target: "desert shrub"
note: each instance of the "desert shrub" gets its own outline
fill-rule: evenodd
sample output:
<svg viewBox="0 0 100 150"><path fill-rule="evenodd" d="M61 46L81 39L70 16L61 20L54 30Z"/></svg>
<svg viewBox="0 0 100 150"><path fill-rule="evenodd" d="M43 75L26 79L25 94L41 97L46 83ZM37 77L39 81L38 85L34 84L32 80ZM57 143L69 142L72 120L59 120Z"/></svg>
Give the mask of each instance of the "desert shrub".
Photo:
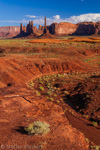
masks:
<svg viewBox="0 0 100 150"><path fill-rule="evenodd" d="M61 90L59 89L61 88L57 88L57 91Z"/></svg>
<svg viewBox="0 0 100 150"><path fill-rule="evenodd" d="M71 94L67 91L62 92L67 95Z"/></svg>
<svg viewBox="0 0 100 150"><path fill-rule="evenodd" d="M68 108L64 109L64 113L66 113L67 109Z"/></svg>
<svg viewBox="0 0 100 150"><path fill-rule="evenodd" d="M57 94L54 94L54 97L57 97Z"/></svg>
<svg viewBox="0 0 100 150"><path fill-rule="evenodd" d="M84 116L87 120L89 117L88 115L84 115Z"/></svg>
<svg viewBox="0 0 100 150"><path fill-rule="evenodd" d="M50 97L46 96L47 99L50 99L48 98Z"/></svg>
<svg viewBox="0 0 100 150"><path fill-rule="evenodd" d="M42 78L39 78L38 80L40 84L43 84Z"/></svg>
<svg viewBox="0 0 100 150"><path fill-rule="evenodd" d="M54 91L55 90L58 88L54 87Z"/></svg>
<svg viewBox="0 0 100 150"><path fill-rule="evenodd" d="M58 101L57 99L57 103L60 103L59 99Z"/></svg>
<svg viewBox="0 0 100 150"><path fill-rule="evenodd" d="M50 101L51 101L55 100L52 98L47 99Z"/></svg>
<svg viewBox="0 0 100 150"><path fill-rule="evenodd" d="M38 83L43 84L43 81L41 80L38 81L40 82Z"/></svg>
<svg viewBox="0 0 100 150"><path fill-rule="evenodd" d="M47 95L52 95L54 93L50 90L48 90L47 93Z"/></svg>
<svg viewBox="0 0 100 150"><path fill-rule="evenodd" d="M36 90L36 95L39 96L41 95L39 91Z"/></svg>
<svg viewBox="0 0 100 150"><path fill-rule="evenodd" d="M63 101L63 98L60 98L60 101Z"/></svg>
<svg viewBox="0 0 100 150"><path fill-rule="evenodd" d="M91 149L100 150L100 146L91 146Z"/></svg>
<svg viewBox="0 0 100 150"><path fill-rule="evenodd" d="M99 124L97 122L93 121L92 124L93 126L97 126Z"/></svg>
<svg viewBox="0 0 100 150"><path fill-rule="evenodd" d="M44 87L40 86L39 89L42 91L44 91Z"/></svg>
<svg viewBox="0 0 100 150"><path fill-rule="evenodd" d="M50 127L49 129L50 125L48 123L39 121L35 121L35 122L31 124L27 127L24 128L25 131L30 135L42 135L48 133L50 131Z"/></svg>
<svg viewBox="0 0 100 150"><path fill-rule="evenodd" d="M49 89L51 87L51 83L47 82L46 83L46 87Z"/></svg>
<svg viewBox="0 0 100 150"><path fill-rule="evenodd" d="M89 139L87 138L85 138L86 142L89 142Z"/></svg>
<svg viewBox="0 0 100 150"><path fill-rule="evenodd" d="M29 81L31 82L28 82L29 87L33 87L34 85L33 81Z"/></svg>
<svg viewBox="0 0 100 150"><path fill-rule="evenodd" d="M62 75L61 74L57 74L57 76L59 79Z"/></svg>

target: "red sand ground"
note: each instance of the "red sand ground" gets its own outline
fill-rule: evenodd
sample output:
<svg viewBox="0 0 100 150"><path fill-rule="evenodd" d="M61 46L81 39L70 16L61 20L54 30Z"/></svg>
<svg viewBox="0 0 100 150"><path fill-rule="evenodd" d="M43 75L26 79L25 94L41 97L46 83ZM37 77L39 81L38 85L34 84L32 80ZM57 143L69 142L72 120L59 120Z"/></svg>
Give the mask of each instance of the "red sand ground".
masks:
<svg viewBox="0 0 100 150"><path fill-rule="evenodd" d="M57 43L70 42L82 42L95 43L100 43L100 38L98 37L91 37L93 38L87 37L88 38L84 37L86 38L82 37L73 37L75 38L70 38L67 40L61 39L63 40L59 39L48 39L50 38L44 39L35 39L28 42L31 43Z"/></svg>
<svg viewBox="0 0 100 150"><path fill-rule="evenodd" d="M67 48L35 48L31 51L28 47L23 50L23 48L16 48L16 53L22 52L22 54L11 54L15 52L15 49L6 48L5 53L1 54L0 61L1 66L0 67L0 115L0 139L1 149L3 144L5 150L9 147L6 146L12 146L16 150L15 145L20 146L21 150L27 149L24 147L29 145L32 150L32 146L37 146L42 145L43 149L50 150L89 150L89 144L96 145L100 145L100 124L96 127L91 126L92 122L83 117L82 114L77 113L73 107L67 102L57 104L55 101L53 102L47 100L45 96L41 95L40 97L36 95L35 89L28 88L28 82L34 80L37 78L46 75L50 75L60 73L69 73L69 78L67 83L66 81L66 86L60 88L65 88L69 91L70 95L68 97L73 104L75 103L72 98L76 98L74 95L86 93L87 89L90 96L94 98L98 101L98 107L100 104L99 91L94 89L94 91L90 90L93 86L95 88L99 82L98 78L88 78L93 75L97 76L100 75L100 71L98 62L100 61L99 55L100 55L100 50L92 49L84 49L83 51L76 47L72 47L65 49ZM50 124L50 133L43 136L29 136L23 132L23 127L24 127L37 120L45 121ZM93 101L89 103L88 108L82 110L84 113L89 112L89 118L90 116L90 110L96 106ZM100 114L99 109L98 112L94 112L94 118ZM30 51L35 55L25 55L30 53ZM65 114L63 109L69 110ZM74 111L75 116L69 112ZM85 137L89 139L89 142L85 140ZM35 54L39 51L39 55ZM79 83L82 85L78 87ZM82 131L85 135L85 136L81 133ZM79 79L75 80L75 77ZM7 50L9 52L7 55ZM40 38L38 42L40 42ZM11 147L8 149L12 149Z"/></svg>
<svg viewBox="0 0 100 150"><path fill-rule="evenodd" d="M68 41L66 40L61 40L55 39L51 39L47 38L49 39L35 39L28 42L31 43L61 43L65 41Z"/></svg>

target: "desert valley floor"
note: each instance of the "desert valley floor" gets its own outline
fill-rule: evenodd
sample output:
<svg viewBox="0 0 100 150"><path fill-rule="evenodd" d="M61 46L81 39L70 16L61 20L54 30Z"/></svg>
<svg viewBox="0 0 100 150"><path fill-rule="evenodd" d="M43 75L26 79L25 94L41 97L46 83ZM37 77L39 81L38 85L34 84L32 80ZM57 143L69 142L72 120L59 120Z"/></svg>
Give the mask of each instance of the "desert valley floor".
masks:
<svg viewBox="0 0 100 150"><path fill-rule="evenodd" d="M55 150L100 150L100 37L89 36L85 37L63 36L52 39L26 39L22 38L14 39L0 39L0 148L5 150L7 149L11 150L12 149L16 150L18 149L23 150L32 149ZM47 122L50 126L50 130L47 134L41 135L29 135L24 131L24 127L26 127L35 121L42 121Z"/></svg>

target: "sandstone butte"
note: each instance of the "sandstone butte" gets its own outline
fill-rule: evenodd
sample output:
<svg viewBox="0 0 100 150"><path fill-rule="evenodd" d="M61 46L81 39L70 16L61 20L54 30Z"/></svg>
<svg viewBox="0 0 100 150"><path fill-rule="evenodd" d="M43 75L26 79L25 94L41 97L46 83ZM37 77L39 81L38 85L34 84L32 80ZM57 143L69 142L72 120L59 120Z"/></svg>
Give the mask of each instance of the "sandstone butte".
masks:
<svg viewBox="0 0 100 150"><path fill-rule="evenodd" d="M13 37L19 34L20 32L20 27L16 26L3 26L5 27L0 27L0 37Z"/></svg>
<svg viewBox="0 0 100 150"><path fill-rule="evenodd" d="M83 22L76 24L74 24L66 22L60 22L62 23L57 24L59 23L54 23L49 26L47 26L47 28L49 31L49 33L56 35L99 35L100 33L100 22L95 22L97 23L91 22ZM12 26L8 26L10 27L0 27L0 37L13 37L18 35L19 33L20 35L20 27ZM34 25L33 28L34 32L36 35L41 34L43 33L44 27L44 26L39 25L39 29L37 29ZM25 30L26 30L24 25L23 28ZM30 24L28 24L27 26L28 28ZM36 34L37 33L39 34Z"/></svg>

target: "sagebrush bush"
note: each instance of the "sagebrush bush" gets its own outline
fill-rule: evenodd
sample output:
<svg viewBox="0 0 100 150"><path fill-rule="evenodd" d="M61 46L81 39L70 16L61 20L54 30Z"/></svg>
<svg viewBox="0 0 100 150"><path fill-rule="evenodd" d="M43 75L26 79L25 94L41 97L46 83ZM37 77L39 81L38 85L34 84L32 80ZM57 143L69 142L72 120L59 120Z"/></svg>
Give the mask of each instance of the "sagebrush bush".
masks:
<svg viewBox="0 0 100 150"><path fill-rule="evenodd" d="M36 94L37 96L41 96L41 93L40 92L36 90Z"/></svg>
<svg viewBox="0 0 100 150"><path fill-rule="evenodd" d="M34 83L35 82L31 81L28 83L29 87L34 87Z"/></svg>
<svg viewBox="0 0 100 150"><path fill-rule="evenodd" d="M93 126L97 126L99 124L97 122L93 121L92 124Z"/></svg>
<svg viewBox="0 0 100 150"><path fill-rule="evenodd" d="M39 89L42 91L44 91L44 87L40 86Z"/></svg>
<svg viewBox="0 0 100 150"><path fill-rule="evenodd" d="M48 90L47 93L47 95L52 95L54 93L50 90Z"/></svg>
<svg viewBox="0 0 100 150"><path fill-rule="evenodd" d="M50 125L48 123L39 121L35 121L35 122L31 124L27 127L24 128L26 132L30 135L34 134L35 135L40 135L38 134L42 135L48 133L50 131L50 127L49 129Z"/></svg>

